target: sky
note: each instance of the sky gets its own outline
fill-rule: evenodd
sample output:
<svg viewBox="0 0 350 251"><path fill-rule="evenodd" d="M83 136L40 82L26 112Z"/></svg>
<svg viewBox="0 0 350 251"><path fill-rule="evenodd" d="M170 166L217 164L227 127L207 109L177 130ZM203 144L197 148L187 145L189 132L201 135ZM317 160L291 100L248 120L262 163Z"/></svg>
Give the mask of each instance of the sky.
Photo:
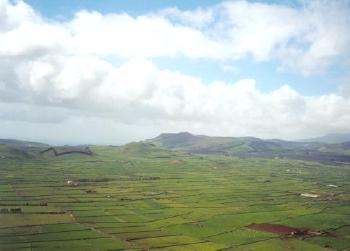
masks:
<svg viewBox="0 0 350 251"><path fill-rule="evenodd" d="M314 137L330 133L350 133L350 32L350 0L285 0L255 1L243 0L221 1L207 0L201 1L161 0L139 1L63 0L59 1L39 0L16 1L0 0L0 138L11 138L38 141L54 144L122 144L154 137L161 133L187 131L192 133L216 136L249 136L294 140Z"/></svg>

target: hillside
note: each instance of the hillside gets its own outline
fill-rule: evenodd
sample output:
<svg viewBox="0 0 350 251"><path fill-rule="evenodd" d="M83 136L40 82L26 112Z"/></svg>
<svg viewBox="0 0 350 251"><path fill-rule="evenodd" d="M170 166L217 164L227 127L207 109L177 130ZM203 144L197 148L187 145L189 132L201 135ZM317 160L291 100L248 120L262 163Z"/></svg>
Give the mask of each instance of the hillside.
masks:
<svg viewBox="0 0 350 251"><path fill-rule="evenodd" d="M213 137L201 135L193 135L187 132L182 132L180 133L164 133L153 139L147 140L147 142L151 142L154 144L171 149L179 149L193 152L208 153L230 153L243 154L248 153L271 152L277 153L292 150L303 149L317 149L321 144L314 143L292 142L280 140L265 140L253 137Z"/></svg>
<svg viewBox="0 0 350 251"><path fill-rule="evenodd" d="M265 140L253 137L212 137L201 135L194 135L187 132L183 132L179 133L164 133L155 138L147 140L146 142L151 143L157 146L175 150L179 150L197 153L212 154L218 154L242 156L247 157L252 156L281 157L303 159L310 159L326 161L350 161L350 143L334 144L311 142L294 142L275 139L271 140Z"/></svg>
<svg viewBox="0 0 350 251"><path fill-rule="evenodd" d="M303 142L316 142L334 144L339 143L350 142L350 133L346 134L329 134L319 137L307 139L300 140Z"/></svg>
<svg viewBox="0 0 350 251"><path fill-rule="evenodd" d="M0 159L20 159L33 158L38 155L39 152L44 149L48 147L49 147L49 145L42 143L37 142L25 141L10 139L0 139Z"/></svg>
<svg viewBox="0 0 350 251"><path fill-rule="evenodd" d="M0 139L0 145L6 145L20 147L43 147L41 148L49 147L49 145L44 143L36 142L26 141L11 139Z"/></svg>
<svg viewBox="0 0 350 251"><path fill-rule="evenodd" d="M14 159L12 158L21 159L26 158L49 157L56 157L66 155L84 155L89 156L93 155L93 153L88 146L84 145L72 146L55 146L53 147L45 143L26 141L10 139L0 139L0 159Z"/></svg>
<svg viewBox="0 0 350 251"><path fill-rule="evenodd" d="M12 159L17 158L15 159L21 158L19 159L26 158L31 158L35 155L25 149L21 148L23 149L14 146L6 145L2 144L1 146L0 144L0 160L3 159Z"/></svg>
<svg viewBox="0 0 350 251"><path fill-rule="evenodd" d="M164 133L154 138L139 142L134 142L115 148L125 155L152 156L159 159L171 155L172 150L191 153L212 154L247 157L267 157L297 159L313 160L329 162L350 162L350 142L346 142L334 144L315 142L295 142L276 139L265 140L254 137L214 137L202 135L196 135L186 132L178 133ZM79 155L93 155L88 147L84 146L70 146L52 147L46 144L35 142L5 139L0 139L0 158L32 158L40 156L46 157L59 156L68 154Z"/></svg>

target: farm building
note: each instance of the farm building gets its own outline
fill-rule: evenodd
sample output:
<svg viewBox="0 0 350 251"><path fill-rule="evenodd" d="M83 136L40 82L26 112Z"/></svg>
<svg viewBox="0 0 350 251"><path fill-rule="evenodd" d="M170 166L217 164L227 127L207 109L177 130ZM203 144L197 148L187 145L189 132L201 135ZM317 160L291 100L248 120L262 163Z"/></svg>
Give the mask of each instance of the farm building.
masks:
<svg viewBox="0 0 350 251"><path fill-rule="evenodd" d="M303 193L299 194L303 197L305 197L316 198L320 196L318 194L306 193Z"/></svg>

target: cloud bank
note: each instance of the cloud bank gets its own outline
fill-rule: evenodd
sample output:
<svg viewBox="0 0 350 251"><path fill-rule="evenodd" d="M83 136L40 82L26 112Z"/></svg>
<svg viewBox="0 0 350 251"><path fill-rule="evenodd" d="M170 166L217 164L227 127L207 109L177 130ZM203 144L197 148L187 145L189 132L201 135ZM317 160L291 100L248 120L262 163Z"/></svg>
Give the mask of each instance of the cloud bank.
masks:
<svg viewBox="0 0 350 251"><path fill-rule="evenodd" d="M225 65L225 61L250 57L257 61L277 61L280 69L307 74L317 74L336 64L348 65L350 53L350 34L346 31L350 24L350 9L348 1L313 1L297 7L240 1L224 2L206 9L184 10L170 8L136 17L123 13L102 14L97 12L79 11L72 19L65 22L45 19L24 2L20 1L14 3L6 0L0 0L0 118L2 131L8 133L14 128L26 131L28 136L41 127L38 138L56 140L64 135L51 136L49 130L71 131L88 130L93 136L74 134L78 141L105 143L122 142L152 136L163 131L188 130L197 133L234 136L251 135L265 137L299 138L335 131L344 132L350 129L350 98L346 91L318 96L303 96L287 85L282 85L279 89L266 93L257 90L255 79L243 79L234 83L228 83L216 81L209 83L202 79L179 72L164 69L154 63L152 59L165 57L214 60ZM119 135L128 133L128 137Z"/></svg>

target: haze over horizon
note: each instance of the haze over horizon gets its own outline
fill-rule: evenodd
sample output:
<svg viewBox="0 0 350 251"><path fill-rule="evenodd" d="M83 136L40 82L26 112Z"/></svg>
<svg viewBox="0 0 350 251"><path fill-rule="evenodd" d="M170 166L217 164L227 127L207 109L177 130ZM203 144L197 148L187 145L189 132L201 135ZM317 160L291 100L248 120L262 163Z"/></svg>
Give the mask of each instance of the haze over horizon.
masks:
<svg viewBox="0 0 350 251"><path fill-rule="evenodd" d="M107 1L39 1L35 0L21 1L0 0L0 138L11 138L61 144L120 144L154 137L161 133L187 131L192 133L213 136L253 136L263 138L278 138L291 140L314 137L332 133L350 133L350 32L350 0L290 1L203 1L200 6L197 1L149 1L147 6L135 2Z"/></svg>

